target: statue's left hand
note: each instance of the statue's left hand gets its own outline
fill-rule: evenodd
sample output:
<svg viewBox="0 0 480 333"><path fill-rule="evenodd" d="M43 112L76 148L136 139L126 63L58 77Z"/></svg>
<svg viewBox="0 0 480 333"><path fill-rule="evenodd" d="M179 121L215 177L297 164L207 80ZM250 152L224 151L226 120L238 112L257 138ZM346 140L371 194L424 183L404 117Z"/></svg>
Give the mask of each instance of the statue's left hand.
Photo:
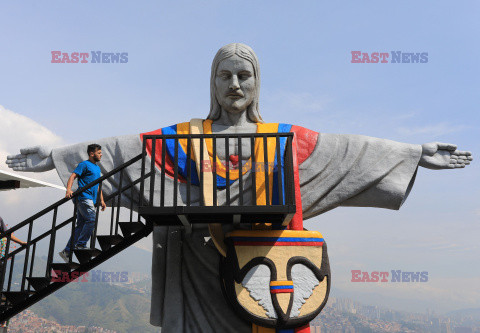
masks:
<svg viewBox="0 0 480 333"><path fill-rule="evenodd" d="M457 151L457 146L453 144L433 142L434 143L426 143L422 145L422 154L419 165L426 168L436 170L446 169L463 168L473 160L471 152L467 151Z"/></svg>

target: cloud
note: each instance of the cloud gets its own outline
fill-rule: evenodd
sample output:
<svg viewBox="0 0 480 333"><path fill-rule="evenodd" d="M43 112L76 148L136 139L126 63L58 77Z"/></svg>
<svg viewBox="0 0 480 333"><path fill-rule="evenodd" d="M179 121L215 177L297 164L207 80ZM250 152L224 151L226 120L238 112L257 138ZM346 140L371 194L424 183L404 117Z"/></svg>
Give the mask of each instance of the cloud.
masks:
<svg viewBox="0 0 480 333"><path fill-rule="evenodd" d="M44 126L27 117L7 109L0 105L0 122L1 126L0 137L0 170L4 170L12 172L5 163L7 155L18 154L20 149L31 146L42 145L53 147L64 145L65 141L60 137L52 132ZM26 176L37 179L58 184L62 184L55 171L41 173L24 173Z"/></svg>
<svg viewBox="0 0 480 333"><path fill-rule="evenodd" d="M56 147L68 144L65 140L54 133L44 126L27 117L7 109L0 105L0 170L14 172L5 165L6 156L14 154L18 154L21 148L38 145L46 145L52 147ZM0 216L2 216L10 227L22 221L55 202L64 197L64 192L50 188L31 188L29 189L22 189L0 192ZM63 185L56 171L52 170L47 172L37 173L18 173L26 176L56 184ZM99 234L105 234L109 232L110 220L105 212L100 217L98 228ZM152 251L151 247L152 237L150 236L139 241L134 246L144 249L148 251ZM50 224L43 224L39 228L38 232L43 232L50 227ZM21 231L16 234L19 238L24 239L28 238L25 231ZM59 244L64 241L59 240Z"/></svg>

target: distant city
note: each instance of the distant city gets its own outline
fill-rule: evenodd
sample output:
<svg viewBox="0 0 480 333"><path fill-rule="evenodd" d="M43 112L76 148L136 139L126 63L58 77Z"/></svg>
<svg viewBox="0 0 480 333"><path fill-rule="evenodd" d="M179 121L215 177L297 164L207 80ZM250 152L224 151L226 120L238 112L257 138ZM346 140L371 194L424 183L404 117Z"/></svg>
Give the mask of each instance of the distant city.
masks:
<svg viewBox="0 0 480 333"><path fill-rule="evenodd" d="M311 333L346 333L391 332L407 332L458 333L480 333L480 320L479 311L474 315L463 315L459 314L454 316L437 315L432 311L427 310L425 314L419 313L412 313L396 311L382 307L365 305L347 298L338 298L330 297L326 306L319 316L318 316L310 323L311 327Z"/></svg>
<svg viewBox="0 0 480 333"><path fill-rule="evenodd" d="M347 298L340 298L330 297L326 307L311 323L311 333L357 333L380 332L398 332L467 333L480 333L480 309L476 309L453 312L449 315L443 315L437 314L430 310L426 309L425 313L412 313L397 311L382 307L362 304ZM101 333L115 333L128 332L105 327L89 326L61 325L52 318L48 319L42 318L29 309L11 319L8 331L14 333L26 332L45 333L50 332ZM151 280L147 273L140 273L136 274L129 274L129 283L111 283L116 287L127 292L150 296Z"/></svg>

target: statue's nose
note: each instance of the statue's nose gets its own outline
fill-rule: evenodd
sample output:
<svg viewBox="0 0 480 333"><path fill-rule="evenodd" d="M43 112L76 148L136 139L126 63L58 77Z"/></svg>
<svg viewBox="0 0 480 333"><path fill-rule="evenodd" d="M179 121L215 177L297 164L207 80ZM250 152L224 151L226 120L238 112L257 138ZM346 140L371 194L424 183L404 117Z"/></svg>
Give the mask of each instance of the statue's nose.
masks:
<svg viewBox="0 0 480 333"><path fill-rule="evenodd" d="M233 75L231 81L230 85L229 86L230 89L235 90L240 88L238 80L238 77L235 75Z"/></svg>

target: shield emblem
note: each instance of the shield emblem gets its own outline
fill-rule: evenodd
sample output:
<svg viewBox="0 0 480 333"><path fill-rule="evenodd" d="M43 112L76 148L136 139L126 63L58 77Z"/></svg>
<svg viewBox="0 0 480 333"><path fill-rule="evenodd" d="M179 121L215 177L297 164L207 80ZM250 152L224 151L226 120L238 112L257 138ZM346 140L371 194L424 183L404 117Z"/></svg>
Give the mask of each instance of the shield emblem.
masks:
<svg viewBox="0 0 480 333"><path fill-rule="evenodd" d="M222 281L222 287L227 298L236 311L246 319L260 326L275 328L293 328L303 326L316 317L326 304L329 294L331 279L326 245L321 233L314 231L280 230L238 230L226 235L227 255L222 261L221 273Z"/></svg>

